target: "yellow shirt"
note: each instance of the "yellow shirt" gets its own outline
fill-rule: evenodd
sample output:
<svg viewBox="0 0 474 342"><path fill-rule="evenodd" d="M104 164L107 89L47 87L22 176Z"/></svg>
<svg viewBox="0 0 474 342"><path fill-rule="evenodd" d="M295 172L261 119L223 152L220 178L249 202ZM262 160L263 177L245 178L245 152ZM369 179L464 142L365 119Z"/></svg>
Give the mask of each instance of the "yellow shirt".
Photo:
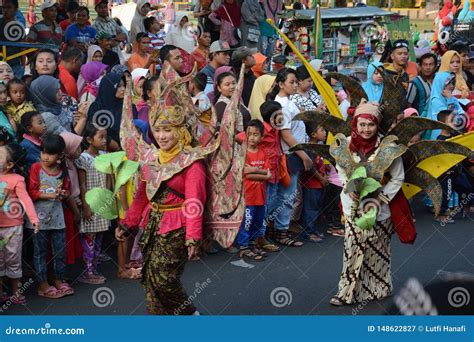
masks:
<svg viewBox="0 0 474 342"><path fill-rule="evenodd" d="M9 102L4 108L7 113L15 122L19 123L21 119L22 116L26 113L30 111L36 111L36 109L30 101L26 101L19 105L20 106L15 106L13 103Z"/></svg>

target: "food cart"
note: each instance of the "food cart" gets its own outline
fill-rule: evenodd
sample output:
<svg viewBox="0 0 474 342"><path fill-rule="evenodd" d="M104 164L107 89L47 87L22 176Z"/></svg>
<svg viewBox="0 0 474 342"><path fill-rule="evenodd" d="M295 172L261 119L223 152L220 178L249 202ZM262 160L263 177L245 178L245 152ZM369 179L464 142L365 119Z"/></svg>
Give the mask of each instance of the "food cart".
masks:
<svg viewBox="0 0 474 342"><path fill-rule="evenodd" d="M375 52L383 53L383 44L388 37L386 23L390 21L390 16L397 16L397 14L375 7L368 6L364 7L340 8L321 8L321 15L323 31L323 51L322 58L326 69L334 70L338 68L340 72L357 75L366 72L368 61ZM316 14L314 9L307 10L290 10L280 15L284 20L291 23L292 29L289 31L294 31L301 27L306 27L313 41L313 25ZM309 58L314 58L314 45L312 40L310 46Z"/></svg>

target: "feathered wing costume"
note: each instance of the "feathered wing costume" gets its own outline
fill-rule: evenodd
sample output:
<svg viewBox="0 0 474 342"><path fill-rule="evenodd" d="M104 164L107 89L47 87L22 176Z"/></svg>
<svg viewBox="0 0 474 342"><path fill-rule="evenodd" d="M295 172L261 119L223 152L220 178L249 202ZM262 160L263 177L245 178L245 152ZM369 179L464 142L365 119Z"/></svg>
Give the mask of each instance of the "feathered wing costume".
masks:
<svg viewBox="0 0 474 342"><path fill-rule="evenodd" d="M243 84L243 73L241 77L230 103L226 107L221 123L217 124L217 117L214 111L211 116L211 126L216 130L210 130L201 136L197 136L198 110L194 105L190 96L183 85L194 77L194 72L182 78L177 77L162 90L163 85L156 81L154 91L158 100L150 111L150 127L154 126L155 121L161 114L165 114L171 122L184 122L193 139L192 148L184 151L173 160L163 165L158 162L158 147L146 143L133 124L133 119L130 84L127 86L121 123L121 143L124 148L129 159L140 162L141 166L141 177L147 184L146 191L149 201L154 197L162 183L168 180L198 159L206 159L208 164L207 171L207 185L208 191L205 212L205 227L211 229L211 236L224 247L229 247L233 242L237 234L243 216L245 205L243 198L243 170L245 163L246 148L235 143L236 132L243 129L242 118L239 114L239 105Z"/></svg>
<svg viewBox="0 0 474 342"><path fill-rule="evenodd" d="M245 165L246 149L246 143L240 144L236 142L235 137L238 132L243 130L243 119L239 109L241 95L243 87L243 78L244 68L242 68L238 83L230 102L225 109L221 122L217 123L215 114L211 119L210 126L215 128L219 133L221 140L219 147L208 159L208 197L206 215L206 228L211 230L212 238L225 248L231 247L238 233L245 209L243 178L243 170Z"/></svg>
<svg viewBox="0 0 474 342"><path fill-rule="evenodd" d="M146 191L149 201L153 198L162 182L168 180L198 159L202 159L211 154L219 147L220 139L217 135L210 140L206 146L202 146L197 140L195 135L197 122L197 110L194 106L191 98L181 85L189 81L194 75L192 73L182 78L177 78L168 84L166 88L162 91L159 82L155 82L155 93L158 99L150 110L150 127L153 127L158 117L162 114L168 117L169 122L184 123L193 137L192 148L185 150L181 153L172 161L160 166L158 159L158 148L154 145L145 142L133 123L133 118L131 96L132 94L130 85L127 85L121 122L121 129L120 133L121 143L129 159L140 162L141 166L141 178L146 181L147 185Z"/></svg>
<svg viewBox="0 0 474 342"><path fill-rule="evenodd" d="M380 151L372 161L356 163L352 157L347 137L351 131L350 123L333 116L326 112L316 111L302 112L293 119L308 122L316 122L335 135L335 139L330 146L310 143L296 145L289 151L306 150L322 156L332 163L337 164L346 170L348 178L361 166L365 167L367 176L381 182L388 169L396 158L402 157L405 175L405 183L403 187L403 192L408 199L415 195L419 190L425 191L432 200L436 216L441 208L442 190L437 178L457 163L466 158L474 159L473 144L474 133L464 134L445 141L432 141L428 140L420 141L409 146L408 143L413 136L425 130L442 129L449 131L456 131L450 127L440 122L418 117L408 117L395 124L397 115L399 114L397 101L398 93L391 81L384 78L384 91L380 108L382 116L379 133L381 134ZM349 77L335 73L329 73L330 77L338 79L350 94L352 106L358 106L366 97L364 90L356 81ZM413 242L415 236L405 237L397 230L403 242ZM391 202L401 200L398 195ZM403 224L399 224L399 229L403 230Z"/></svg>

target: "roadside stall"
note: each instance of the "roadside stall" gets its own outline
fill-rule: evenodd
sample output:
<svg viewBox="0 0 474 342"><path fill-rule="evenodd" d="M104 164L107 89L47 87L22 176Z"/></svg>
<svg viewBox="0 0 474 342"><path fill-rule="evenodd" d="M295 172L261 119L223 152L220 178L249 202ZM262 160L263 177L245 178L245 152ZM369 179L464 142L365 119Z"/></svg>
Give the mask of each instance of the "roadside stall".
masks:
<svg viewBox="0 0 474 342"><path fill-rule="evenodd" d="M322 32L323 52L319 57L324 61L325 69L332 70L337 69L341 72L364 77L370 57L376 52L380 54L383 52L383 45L390 36L386 24L392 21L392 17L400 15L375 7L368 6L366 7L340 8L321 8ZM300 44L301 50L308 59L318 58L314 51L314 37L313 26L316 14L314 9L308 10L290 10L281 15L287 32L295 33L293 39L298 43L300 38L298 34L302 27L306 29L310 38L310 42L307 46ZM409 35L409 25L405 33Z"/></svg>

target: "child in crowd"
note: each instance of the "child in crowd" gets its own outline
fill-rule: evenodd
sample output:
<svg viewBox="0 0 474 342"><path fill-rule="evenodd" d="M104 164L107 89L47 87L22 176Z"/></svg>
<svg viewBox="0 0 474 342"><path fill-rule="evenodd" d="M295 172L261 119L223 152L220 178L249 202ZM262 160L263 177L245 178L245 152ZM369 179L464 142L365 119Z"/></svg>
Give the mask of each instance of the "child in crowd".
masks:
<svg viewBox="0 0 474 342"><path fill-rule="evenodd" d="M106 278L98 272L97 267L98 260L102 250L102 242L104 234L109 228L109 221L92 212L85 199L86 192L95 187L106 189L107 187L106 175L100 172L96 169L94 164L95 158L105 151L107 144L107 129L99 129L90 122L86 127L84 135L87 148L75 162L78 172L80 187L80 193L82 205L82 216L80 228L80 236L83 249L83 258L85 265L85 270L79 280L81 282L91 284L101 284L105 282Z"/></svg>
<svg viewBox="0 0 474 342"><path fill-rule="evenodd" d="M283 119L282 110L282 106L277 101L265 101L259 108L261 114L263 119L264 133L260 145L268 159L271 176L267 182L266 189L266 196L267 200L266 205L266 217L268 217L268 213L273 210L279 205L278 200L275 195L279 182L280 160L282 157L282 153L280 136L280 132L279 128ZM268 223L266 219L256 240L257 247L266 251L275 252L279 251L279 247L265 238L267 223Z"/></svg>
<svg viewBox="0 0 474 342"><path fill-rule="evenodd" d="M303 198L302 211L303 238L311 242L321 242L325 236L316 229L317 221L324 207L324 189L329 183L326 174L326 167L322 157L309 154L311 159L314 161L313 167L308 171L302 173L300 180L302 187ZM306 124L306 132L309 137L311 143L317 144L326 141L326 130L321 126L311 122Z"/></svg>
<svg viewBox="0 0 474 342"><path fill-rule="evenodd" d="M35 231L39 230L39 220L32 201L26 189L25 179L20 175L15 173L15 168L20 165L23 158L24 152L20 146L15 144L0 146L0 242L3 246L0 249L0 304L9 300L14 304L26 304L26 299L19 290L19 285L22 275L22 269L21 265L22 255L23 227L24 222L23 215L23 207ZM3 277L9 277L11 283L12 297L9 297L3 290Z"/></svg>
<svg viewBox="0 0 474 342"><path fill-rule="evenodd" d="M255 261L261 261L266 254L263 250L256 248L252 250L249 246L250 241L255 239L261 230L265 217L266 191L266 183L271 177L268 160L263 149L258 146L264 133L264 125L258 120L251 120L248 125L247 132L247 148L246 165L244 169L244 176L245 198L246 208L242 223L236 240L240 248L240 257Z"/></svg>
<svg viewBox="0 0 474 342"><path fill-rule="evenodd" d="M46 126L42 116L39 112L35 111L31 111L26 113L22 116L18 139L20 140L23 139L20 144L24 149L26 153L25 168L25 172L28 174L32 164L40 161L40 149L42 136L46 133Z"/></svg>
<svg viewBox="0 0 474 342"><path fill-rule="evenodd" d="M77 135L69 132L63 132L59 134L65 140L65 164L67 168L67 173L71 183L70 194L64 207L64 216L66 227L66 261L68 265L74 264L82 255L82 249L79 237L79 231L78 226L81 219L80 206L81 202L80 197L80 190L78 172L73 161L80 157L82 151L81 144L83 140L82 136Z"/></svg>
<svg viewBox="0 0 474 342"><path fill-rule="evenodd" d="M150 40L150 48L159 50L165 45L166 33L164 30L164 25L160 24L156 17L147 17L144 21L144 26Z"/></svg>
<svg viewBox="0 0 474 342"><path fill-rule="evenodd" d="M66 261L66 250L65 225L62 202L66 200L69 195L70 183L64 160L65 141L58 135L48 135L41 143L40 161L32 165L30 172L28 191L34 204L40 223L40 229L35 228L35 234L33 235L35 271L39 282L38 295L46 298L55 299L74 294L73 288L65 281ZM47 260L49 241L51 242L55 280L51 286L47 279ZM30 229L34 228L31 222L27 222L26 227Z"/></svg>
<svg viewBox="0 0 474 342"><path fill-rule="evenodd" d="M8 103L8 97L6 85L5 81L0 80L0 109L5 107Z"/></svg>
<svg viewBox="0 0 474 342"><path fill-rule="evenodd" d="M36 110L31 101L26 100L27 87L25 82L19 79L15 78L8 82L7 87L7 94L10 99L10 101L5 108L7 113L15 122L19 123L23 115L27 112L34 111Z"/></svg>
<svg viewBox="0 0 474 342"><path fill-rule="evenodd" d="M156 75L144 80L142 94L142 99L136 103L137 113L138 111L137 118L145 123L149 123L149 110L153 105L156 99L156 95L154 93L155 82L158 81L159 76Z"/></svg>
<svg viewBox="0 0 474 342"><path fill-rule="evenodd" d="M0 81L3 81L5 85L6 84L12 79L14 78L14 74L12 69L8 63L3 61L0 61Z"/></svg>
<svg viewBox="0 0 474 342"><path fill-rule="evenodd" d="M199 111L199 115L198 136L201 136L209 127L211 119L212 109L211 103L208 96L204 92L207 82L207 76L202 73L198 73L189 83L188 89L192 96L193 101Z"/></svg>
<svg viewBox="0 0 474 342"><path fill-rule="evenodd" d="M462 164L460 163L449 170L442 176L440 177L440 181L443 191L443 195L440 213L436 219L436 221L448 224L453 224L455 221L448 211L449 201L454 193L456 191L461 198L465 198L474 191L473 190ZM444 110L438 113L438 121L442 122L451 127L456 129L455 116L451 110ZM437 139L438 140L446 140L456 135L451 134L449 131L443 129ZM468 200L468 202L464 203L467 207L471 206L472 200Z"/></svg>

